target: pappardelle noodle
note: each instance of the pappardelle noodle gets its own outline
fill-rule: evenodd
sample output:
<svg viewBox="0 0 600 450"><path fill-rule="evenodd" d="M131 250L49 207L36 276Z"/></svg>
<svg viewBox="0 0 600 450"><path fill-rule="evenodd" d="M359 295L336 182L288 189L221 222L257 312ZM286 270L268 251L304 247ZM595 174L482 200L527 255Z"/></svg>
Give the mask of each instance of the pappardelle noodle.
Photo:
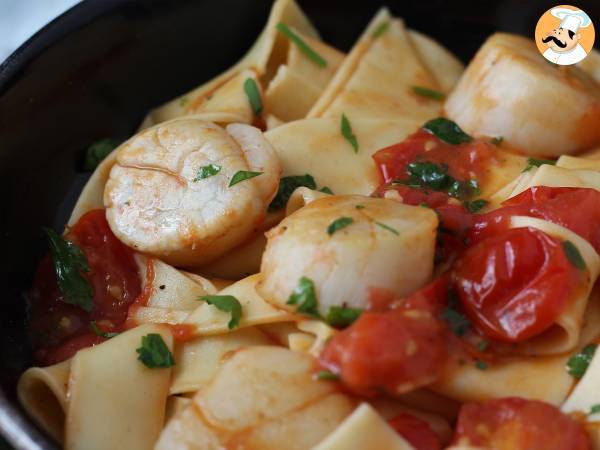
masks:
<svg viewBox="0 0 600 450"><path fill-rule="evenodd" d="M600 263L600 57L594 50L581 65L560 68L546 62L529 38L503 33L492 34L465 68L445 47L382 8L346 55L325 42L294 0L276 0L262 34L243 59L214 79L150 112L135 135L120 143L109 137L89 146L84 167L92 173L63 232L44 229L50 250L38 267L29 296L29 330L36 363L20 377L17 396L33 420L67 450L220 450L470 450L600 450L600 289L596 286Z"/></svg>

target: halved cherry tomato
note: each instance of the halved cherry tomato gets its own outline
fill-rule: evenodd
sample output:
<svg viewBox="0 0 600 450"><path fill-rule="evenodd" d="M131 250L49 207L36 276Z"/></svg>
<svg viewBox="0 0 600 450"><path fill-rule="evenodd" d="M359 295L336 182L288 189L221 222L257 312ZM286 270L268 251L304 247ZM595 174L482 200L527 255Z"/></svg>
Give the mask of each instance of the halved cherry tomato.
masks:
<svg viewBox="0 0 600 450"><path fill-rule="evenodd" d="M57 284L51 259L47 257L42 261L36 274L30 297L31 303L31 314L30 329L38 362L45 365L59 362L71 356L80 349L103 341L90 330L90 321L100 322L100 328L105 331L121 331L127 315L129 306L140 293L141 287L137 266L133 257L134 253L114 236L107 223L104 210L94 210L83 215L67 234L66 238L77 244L86 255L91 271L83 274L93 287L93 311L88 312L77 306L65 303Z"/></svg>
<svg viewBox="0 0 600 450"><path fill-rule="evenodd" d="M567 258L561 241L538 230L527 228L519 228L502 231L481 241L466 251L456 265L454 273L458 294L465 312L478 329L491 338L507 342L518 342L536 335L550 327L572 299L582 279L582 274Z"/></svg>
<svg viewBox="0 0 600 450"><path fill-rule="evenodd" d="M428 423L410 414L402 413L392 418L388 422L397 432L417 450L437 450L441 449L441 443L439 438L435 432L433 431Z"/></svg>
<svg viewBox="0 0 600 450"><path fill-rule="evenodd" d="M455 445L469 445L494 450L591 450L589 439L582 425L561 412L558 408L540 401L517 398L506 398L492 400L480 403L468 403L463 405L460 411L453 441Z"/></svg>
<svg viewBox="0 0 600 450"><path fill-rule="evenodd" d="M340 375L344 385L355 392L368 395L373 394L382 389L392 393L402 393L428 383L435 379L440 368L446 360L445 325L426 310L404 308L383 313L365 312L349 327L333 338L328 344L320 356L321 363L331 371Z"/></svg>

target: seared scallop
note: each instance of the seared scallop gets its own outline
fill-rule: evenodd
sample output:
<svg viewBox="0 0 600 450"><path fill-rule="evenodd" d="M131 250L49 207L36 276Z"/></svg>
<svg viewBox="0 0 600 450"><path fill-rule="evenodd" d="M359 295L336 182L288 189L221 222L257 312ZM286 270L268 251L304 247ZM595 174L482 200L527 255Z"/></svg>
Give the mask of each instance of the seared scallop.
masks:
<svg viewBox="0 0 600 450"><path fill-rule="evenodd" d="M276 154L258 129L242 124L231 124L226 129L193 117L186 117L163 123L140 132L120 147L104 191L104 202L110 227L118 238L136 250L159 257L171 264L193 267L207 262L248 239L264 218L267 207L276 192L281 169Z"/></svg>

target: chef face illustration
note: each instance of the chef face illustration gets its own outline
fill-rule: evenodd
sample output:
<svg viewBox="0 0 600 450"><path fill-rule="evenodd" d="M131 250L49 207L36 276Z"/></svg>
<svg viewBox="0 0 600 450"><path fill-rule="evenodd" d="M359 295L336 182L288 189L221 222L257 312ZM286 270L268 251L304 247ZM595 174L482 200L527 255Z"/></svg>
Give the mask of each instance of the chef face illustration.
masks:
<svg viewBox="0 0 600 450"><path fill-rule="evenodd" d="M536 34L541 31L539 38L544 49L543 56L550 62L561 65L569 65L577 63L584 59L587 55L588 51L582 46L582 33L586 33L586 28L590 27L590 31L592 34L592 46L593 44L593 28L590 17L582 10L572 7L557 7L549 10L549 19L542 18L538 24L539 29L544 19L545 30L536 30Z"/></svg>

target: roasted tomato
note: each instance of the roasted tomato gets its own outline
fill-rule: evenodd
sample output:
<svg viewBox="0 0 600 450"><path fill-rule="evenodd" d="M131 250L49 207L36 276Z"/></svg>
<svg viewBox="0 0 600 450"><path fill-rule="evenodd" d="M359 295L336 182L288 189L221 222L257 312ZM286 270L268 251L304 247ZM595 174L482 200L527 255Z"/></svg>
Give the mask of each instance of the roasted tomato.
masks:
<svg viewBox="0 0 600 450"><path fill-rule="evenodd" d="M389 424L407 441L410 443L415 450L437 450L441 449L441 443L439 438L436 433L432 430L428 423L416 417L409 414L400 414L389 420Z"/></svg>
<svg viewBox="0 0 600 450"><path fill-rule="evenodd" d="M561 412L555 406L539 401L517 398L494 399L481 403L470 403L463 405L460 411L453 441L455 445L468 445L493 450L530 450L534 449L553 450L592 450L589 440L582 425Z"/></svg>

